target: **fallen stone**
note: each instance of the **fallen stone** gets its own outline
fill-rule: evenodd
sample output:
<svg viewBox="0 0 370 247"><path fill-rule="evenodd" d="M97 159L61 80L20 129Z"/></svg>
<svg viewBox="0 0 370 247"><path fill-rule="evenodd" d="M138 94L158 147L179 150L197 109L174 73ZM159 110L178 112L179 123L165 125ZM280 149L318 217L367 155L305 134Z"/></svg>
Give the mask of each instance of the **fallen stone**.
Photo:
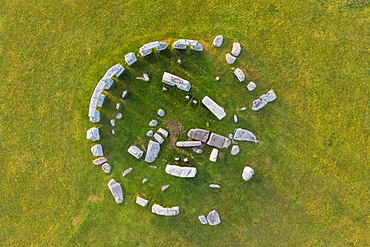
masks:
<svg viewBox="0 0 370 247"><path fill-rule="evenodd" d="M141 158L144 153L141 149L136 146L130 146L128 150L128 152L136 158L138 159Z"/></svg>
<svg viewBox="0 0 370 247"><path fill-rule="evenodd" d="M215 162L217 161L218 153L218 149L214 148L213 149L210 155L209 159L211 162Z"/></svg>
<svg viewBox="0 0 370 247"><path fill-rule="evenodd" d="M181 60L179 59L176 61L180 64L181 64Z"/></svg>
<svg viewBox="0 0 370 247"><path fill-rule="evenodd" d="M238 118L235 114L234 116L234 122L237 123L238 122Z"/></svg>
<svg viewBox="0 0 370 247"><path fill-rule="evenodd" d="M102 170L106 173L108 173L106 174L110 173L111 169L111 167L108 163L104 163L102 166Z"/></svg>
<svg viewBox="0 0 370 247"><path fill-rule="evenodd" d="M215 37L213 41L213 45L216 47L220 47L222 44L224 39L223 36L219 35Z"/></svg>
<svg viewBox="0 0 370 247"><path fill-rule="evenodd" d="M149 166L150 168L157 169L157 166Z"/></svg>
<svg viewBox="0 0 370 247"><path fill-rule="evenodd" d="M271 90L264 94L258 99L253 101L251 110L258 110L262 108L268 103L274 101L277 97L275 93Z"/></svg>
<svg viewBox="0 0 370 247"><path fill-rule="evenodd" d="M123 195L121 185L114 180L115 179L111 179L108 184L108 186L117 203L122 203L123 201Z"/></svg>
<svg viewBox="0 0 370 247"><path fill-rule="evenodd" d="M92 153L95 157L104 156L102 146L101 144L97 144L93 146L92 145L91 150Z"/></svg>
<svg viewBox="0 0 370 247"><path fill-rule="evenodd" d="M242 107L239 111L245 111L246 109L246 107Z"/></svg>
<svg viewBox="0 0 370 247"><path fill-rule="evenodd" d="M164 191L169 188L170 185L166 185L162 186L161 190Z"/></svg>
<svg viewBox="0 0 370 247"><path fill-rule="evenodd" d="M170 216L174 216L179 214L180 210L181 209L177 206L175 206L171 208L165 208L160 205L156 204L155 203L152 207L152 212L158 215Z"/></svg>
<svg viewBox="0 0 370 247"><path fill-rule="evenodd" d="M151 120L149 124L150 127L154 127L158 125L158 121L156 120Z"/></svg>
<svg viewBox="0 0 370 247"><path fill-rule="evenodd" d="M209 225L217 225L221 223L221 220L219 215L217 211L215 210L214 210L210 212L207 217L207 222L208 220Z"/></svg>
<svg viewBox="0 0 370 247"><path fill-rule="evenodd" d="M148 203L148 200L145 199L139 196L137 196L136 201L136 203L140 205L141 206L145 207Z"/></svg>
<svg viewBox="0 0 370 247"><path fill-rule="evenodd" d="M200 141L178 141L180 142L176 142L176 146L179 147L198 147L202 145L202 142Z"/></svg>
<svg viewBox="0 0 370 247"><path fill-rule="evenodd" d="M223 107L221 107L215 102L210 98L207 96L205 96L202 101L202 102L216 117L220 120L226 116L226 112L225 112Z"/></svg>
<svg viewBox="0 0 370 247"><path fill-rule="evenodd" d="M165 111L163 109L159 109L157 113L159 115L157 116L163 117L165 115Z"/></svg>
<svg viewBox="0 0 370 247"><path fill-rule="evenodd" d="M167 91L168 89L165 87L162 88L163 91Z"/></svg>
<svg viewBox="0 0 370 247"><path fill-rule="evenodd" d="M165 168L166 173L177 177L188 178L195 177L197 170L195 167L182 167L174 165L168 165L170 164L166 165L166 170Z"/></svg>
<svg viewBox="0 0 370 247"><path fill-rule="evenodd" d="M169 133L167 133L169 132L163 129L164 128L159 128L157 132L158 133L162 135L162 136L167 138Z"/></svg>
<svg viewBox="0 0 370 247"><path fill-rule="evenodd" d="M115 120L111 119L113 120L110 120L110 122L111 126L115 126Z"/></svg>
<svg viewBox="0 0 370 247"><path fill-rule="evenodd" d="M216 184L210 184L209 187L212 188L221 188L220 185Z"/></svg>
<svg viewBox="0 0 370 247"><path fill-rule="evenodd" d="M211 132L207 130L199 129L190 129L187 135L190 139L196 140L202 142L207 142L209 138Z"/></svg>
<svg viewBox="0 0 370 247"><path fill-rule="evenodd" d="M260 97L261 98L265 99L267 102L271 102L275 100L277 97L275 93L273 93L275 92L271 90L269 91L265 94Z"/></svg>
<svg viewBox="0 0 370 247"><path fill-rule="evenodd" d="M210 137L207 143L207 145L209 145L218 148L228 148L230 146L231 142L232 141L228 138L214 133L211 133Z"/></svg>
<svg viewBox="0 0 370 247"><path fill-rule="evenodd" d="M234 43L232 49L231 53L235 56L239 56L239 55L241 51L241 47L240 43Z"/></svg>
<svg viewBox="0 0 370 247"><path fill-rule="evenodd" d="M236 61L236 57L233 56L229 53L227 53L226 56L226 60L228 64L232 64Z"/></svg>
<svg viewBox="0 0 370 247"><path fill-rule="evenodd" d="M208 223L207 218L203 215L199 216L198 217L199 221L203 224L207 224Z"/></svg>
<svg viewBox="0 0 370 247"><path fill-rule="evenodd" d="M142 180L142 184L146 183L147 181L148 183L148 179L146 178Z"/></svg>
<svg viewBox="0 0 370 247"><path fill-rule="evenodd" d="M127 169L123 172L122 176L124 177L128 175L133 169L132 167L131 167Z"/></svg>
<svg viewBox="0 0 370 247"><path fill-rule="evenodd" d="M247 86L247 88L249 91L253 91L256 87L256 84L254 82L250 82Z"/></svg>
<svg viewBox="0 0 370 247"><path fill-rule="evenodd" d="M124 90L126 91L123 91L121 97L124 98L127 96L128 92L129 91Z"/></svg>
<svg viewBox="0 0 370 247"><path fill-rule="evenodd" d="M94 160L93 159L93 164L96 165L101 165L107 162L108 161L106 157L102 157L98 158Z"/></svg>
<svg viewBox="0 0 370 247"><path fill-rule="evenodd" d="M137 61L137 59L134 53L131 52L131 53L126 54L125 56L125 60L128 65L131 65Z"/></svg>
<svg viewBox="0 0 370 247"><path fill-rule="evenodd" d="M121 119L122 117L122 113L117 113L116 115L116 119Z"/></svg>
<svg viewBox="0 0 370 247"><path fill-rule="evenodd" d="M100 140L99 128L98 130L98 128L92 128L88 130L87 133L86 138L89 140L95 141Z"/></svg>
<svg viewBox="0 0 370 247"><path fill-rule="evenodd" d="M164 72L162 79L162 82L167 84L171 86L175 86L180 89L184 91L190 91L191 87L191 86L190 82L175 75L171 74L167 72Z"/></svg>
<svg viewBox="0 0 370 247"><path fill-rule="evenodd" d="M252 168L248 166L247 166L243 169L242 178L246 181L247 181L253 177L254 173L254 172L253 168Z"/></svg>
<svg viewBox="0 0 370 247"><path fill-rule="evenodd" d="M163 137L157 133L154 134L154 139L160 144L162 144L164 141Z"/></svg>
<svg viewBox="0 0 370 247"><path fill-rule="evenodd" d="M152 130L149 130L146 135L148 137L152 137L154 133Z"/></svg>
<svg viewBox="0 0 370 247"><path fill-rule="evenodd" d="M259 141L258 141L253 133L247 130L240 128L239 128L235 131L234 136L234 140L241 141L249 141L257 143L261 142Z"/></svg>
<svg viewBox="0 0 370 247"><path fill-rule="evenodd" d="M154 162L158 155L160 150L160 144L158 142L152 141L150 139L149 144L147 150L146 156L145 157L145 161L149 163L150 163Z"/></svg>
<svg viewBox="0 0 370 247"><path fill-rule="evenodd" d="M231 154L233 155L237 155L240 151L240 150L239 146L235 145L232 146Z"/></svg>
<svg viewBox="0 0 370 247"><path fill-rule="evenodd" d="M239 68L237 68L234 72L234 74L240 82L243 82L245 79L245 75L243 71Z"/></svg>

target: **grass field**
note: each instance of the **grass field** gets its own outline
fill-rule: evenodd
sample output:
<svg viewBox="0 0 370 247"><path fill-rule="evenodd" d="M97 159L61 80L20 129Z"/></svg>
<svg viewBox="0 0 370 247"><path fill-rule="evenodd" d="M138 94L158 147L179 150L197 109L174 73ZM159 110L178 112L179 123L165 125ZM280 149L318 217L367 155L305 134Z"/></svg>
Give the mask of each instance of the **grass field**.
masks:
<svg viewBox="0 0 370 247"><path fill-rule="evenodd" d="M2 160L0 175L0 246L370 246L369 96L370 8L367 1L265 1L117 1L34 1L4 0L0 11L0 68L1 74L0 93L0 156ZM187 130L194 127L205 128L226 136L238 127L250 129L262 143L240 143L241 153L232 157L229 150L222 150L217 164L208 161L209 147L202 155L187 150L190 163L199 168L195 179L183 180L164 174L164 166L178 156L184 158L185 154L172 147L168 138L156 163L157 170L152 169L143 161L138 161L126 152L130 145L147 145L148 123L160 108L166 110L166 116L159 120L162 128L183 131L177 139L185 139ZM86 139L86 130L94 126L87 117L89 101L94 88L109 67L117 63L124 63L124 54L136 51L144 44L158 39L173 42L180 38L196 39L206 48L203 52L166 50L160 53L156 52L128 68L110 89L102 110L101 132L103 149L113 168L109 176L92 164L91 142ZM220 122L201 105L187 104L185 93L173 88L163 93L161 79L164 70L190 80L194 87L190 93L199 101L207 94L226 109L228 116ZM134 203L137 194L145 194L151 203L181 207L181 213L175 217L160 217ZM246 106L272 88L279 98L259 111L236 112L239 107ZM122 111L124 118L117 122L117 136L111 136L109 121L116 113L114 106L123 90L131 92ZM125 197L124 204L116 204L106 184L112 177L123 185ZM196 216L209 213L214 208L220 213L222 224L213 227L201 225ZM234 42L241 42L243 50L234 66L227 65L224 58ZM247 73L247 83L238 83L230 67L240 67ZM246 164L255 168L255 175L248 183L242 180L241 173ZM220 33L226 38L223 46L217 50L211 45L214 37ZM152 81L146 82L133 79L147 72ZM120 174L131 165L135 170L124 179ZM245 86L251 80L257 84L255 91L249 92ZM221 190L211 190L208 186L211 182L221 184ZM166 183L172 185L164 194L159 188ZM237 124L231 119L235 113L240 118ZM149 183L141 184L142 178L149 178ZM221 77L220 83L213 80L217 76Z"/></svg>

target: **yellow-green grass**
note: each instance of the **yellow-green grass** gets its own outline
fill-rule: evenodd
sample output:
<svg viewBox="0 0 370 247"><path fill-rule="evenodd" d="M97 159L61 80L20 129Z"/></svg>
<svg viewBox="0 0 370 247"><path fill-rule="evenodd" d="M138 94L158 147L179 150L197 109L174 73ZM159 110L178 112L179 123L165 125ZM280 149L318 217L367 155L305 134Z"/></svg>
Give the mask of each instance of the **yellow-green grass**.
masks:
<svg viewBox="0 0 370 247"><path fill-rule="evenodd" d="M121 2L95 1L5 1L1 9L0 32L1 104L0 108L1 156L0 245L5 246L220 246L364 246L369 244L369 127L369 7L355 8L342 8L342 2L328 1L261 1L256 2L202 1L127 1ZM168 113L159 123L167 130L170 119L182 124L185 131L194 127L208 128L225 136L239 126L253 131L262 143L240 143L241 153L233 158L225 149L216 164L208 161L209 148L199 155L192 152L190 162L198 167L197 177L189 180L174 178L164 173L164 166L176 156L186 157L165 145L156 163L158 170L151 169L145 162L136 160L127 153L128 146L145 144L149 139L145 137L148 122L155 117L159 107ZM172 42L179 38L197 39L206 47L204 52L170 50L153 54L127 69L111 89L102 110L101 133L104 150L114 169L109 176L92 164L91 143L85 139L86 130L94 125L87 120L88 105L94 87L110 66L124 62L124 54L137 51L141 45L154 40L165 40ZM165 69L192 81L194 87L190 93L200 101L204 95L209 95L227 109L228 117L219 121L201 105L186 104L185 93L174 88L162 93L161 76ZM175 217L160 217L134 203L136 193L145 193L152 203L157 202L166 206L179 205L182 213ZM235 112L242 106L250 106L252 100L271 89L277 93L278 99L259 111ZM117 122L117 136L111 136L108 120L116 113L114 106L124 88L131 92L123 108L123 119ZM121 205L116 204L106 185L112 177L123 185L126 201ZM221 215L222 223L213 227L200 225L196 216L207 213L215 208ZM247 74L247 81L254 81L258 86L254 92L247 92L246 83L238 83L232 74L231 67L241 67ZM225 53L230 51L232 42L241 42L243 50L235 65L229 67L224 60ZM251 165L257 174L246 183L241 178L242 168ZM214 35L223 34L226 42L218 50L211 45ZM134 80L144 72L150 74L151 82ZM121 177L122 171L131 166L135 169L126 179ZM212 190L207 187L209 183L220 183L221 190ZM171 184L169 189L162 194L160 185ZM231 116L236 113L241 121L234 124ZM150 181L142 186L141 180L146 177ZM184 61L180 66L176 62L178 57ZM220 82L213 81L216 76L222 77Z"/></svg>

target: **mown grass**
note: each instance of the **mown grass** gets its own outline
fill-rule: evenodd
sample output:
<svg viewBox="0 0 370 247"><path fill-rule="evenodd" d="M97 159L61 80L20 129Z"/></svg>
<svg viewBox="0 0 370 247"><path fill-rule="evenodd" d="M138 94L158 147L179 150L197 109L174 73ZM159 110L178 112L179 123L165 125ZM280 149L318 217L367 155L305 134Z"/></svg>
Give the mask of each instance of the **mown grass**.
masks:
<svg viewBox="0 0 370 247"><path fill-rule="evenodd" d="M1 9L0 34L1 92L0 153L2 158L0 238L2 246L122 246L151 245L168 246L288 246L367 246L370 238L369 225L369 115L369 7L344 8L334 2L310 1L261 1L254 2L127 1L123 2L55 1L5 1ZM175 149L166 148L155 163L159 168L155 171L142 161L138 162L126 152L128 145L147 143L147 125L161 107L168 113L159 123L166 128L169 120L181 123L186 131L193 127L205 127L208 121L212 131L226 135L237 127L249 128L261 141L260 145L242 142L240 155L233 157L223 150L219 162L210 164L206 154L199 155L192 152L190 162L200 168L197 177L186 181L167 176L163 171L164 165L178 155ZM201 53L169 50L151 55L129 68L111 89L104 105L101 127L105 152L113 167L112 174L106 175L91 163L90 142L85 139L86 130L92 126L86 115L90 97L95 85L110 66L124 61L123 56L151 40L186 38L200 40L206 49ZM184 93L173 88L162 93L160 79L164 69L187 78L195 85L191 92L198 100L208 94L227 109L228 117L219 122L200 105L187 104ZM234 67L243 67L248 79L257 83L257 89L251 93L246 90L246 83L237 83L223 59L234 41L241 42L243 50ZM151 201L168 206L180 205L182 213L174 218L159 217L133 203L137 193L145 193ZM240 123L234 124L231 117L239 107L250 105L253 99L273 88L279 99L257 112L237 112ZM112 138L108 121L115 113L114 106L122 89L129 89L128 104L123 105L123 119L117 123L117 135ZM126 198L124 205L116 205L106 185L112 177L122 183ZM219 211L223 223L215 227L201 226L196 217L213 209ZM257 175L246 183L239 177L245 164L254 167ZM221 49L211 47L213 36L223 34L226 39ZM145 72L151 76L151 82L138 81L133 78ZM135 170L126 178L121 177L122 171L132 165ZM221 184L221 190L211 190L206 186L212 182ZM168 183L172 186L164 193L160 192L160 186ZM147 184L140 184L144 176L150 180ZM180 66L176 62L179 57L184 61ZM217 76L221 77L220 83L213 80Z"/></svg>

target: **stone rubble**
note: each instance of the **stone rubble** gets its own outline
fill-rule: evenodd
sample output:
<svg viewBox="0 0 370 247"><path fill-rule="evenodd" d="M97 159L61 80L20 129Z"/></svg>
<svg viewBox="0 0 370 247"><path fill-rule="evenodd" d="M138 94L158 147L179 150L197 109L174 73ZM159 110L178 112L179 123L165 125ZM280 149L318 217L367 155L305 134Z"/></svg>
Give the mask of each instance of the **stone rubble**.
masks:
<svg viewBox="0 0 370 247"><path fill-rule="evenodd" d="M166 173L174 176L184 178L188 178L195 177L197 170L195 167L182 167L174 165L171 165L167 164L165 169Z"/></svg>
<svg viewBox="0 0 370 247"><path fill-rule="evenodd" d="M123 194L122 189L120 184L118 183L113 179L111 179L108 184L108 186L117 203L122 203L123 201Z"/></svg>
<svg viewBox="0 0 370 247"><path fill-rule="evenodd" d="M242 174L242 178L246 181L247 181L253 177L254 173L254 172L253 168L252 168L248 166L246 166L243 170Z"/></svg>
<svg viewBox="0 0 370 247"><path fill-rule="evenodd" d="M149 166L150 168L157 169L157 166Z"/></svg>

